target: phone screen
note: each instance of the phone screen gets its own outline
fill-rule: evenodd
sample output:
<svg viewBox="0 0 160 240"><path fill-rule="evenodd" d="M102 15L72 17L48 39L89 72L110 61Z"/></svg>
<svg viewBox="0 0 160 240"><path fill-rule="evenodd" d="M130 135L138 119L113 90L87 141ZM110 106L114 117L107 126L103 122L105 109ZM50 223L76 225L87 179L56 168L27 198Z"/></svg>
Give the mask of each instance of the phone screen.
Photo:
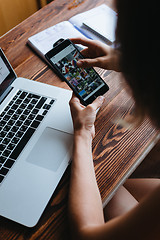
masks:
<svg viewBox="0 0 160 240"><path fill-rule="evenodd" d="M99 90L104 86L106 85L106 84L97 73L93 68L85 68L85 69L77 67L76 63L78 60L83 58L79 51L75 48L73 44L71 42L71 44L67 46L63 49L50 58L50 60L58 69L65 78L68 83L72 86L83 100L86 101L90 98ZM107 85L107 89L108 91L108 87Z"/></svg>

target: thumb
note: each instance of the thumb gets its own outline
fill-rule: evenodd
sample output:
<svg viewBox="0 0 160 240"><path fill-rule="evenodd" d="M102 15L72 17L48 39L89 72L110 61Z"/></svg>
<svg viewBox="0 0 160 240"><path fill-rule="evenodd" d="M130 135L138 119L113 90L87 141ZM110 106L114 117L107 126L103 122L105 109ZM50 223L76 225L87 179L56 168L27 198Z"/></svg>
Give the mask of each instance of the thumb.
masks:
<svg viewBox="0 0 160 240"><path fill-rule="evenodd" d="M89 105L93 107L92 108L96 111L99 107L102 107L100 106L104 103L105 99L103 96L100 96L98 97L94 100L92 104Z"/></svg>

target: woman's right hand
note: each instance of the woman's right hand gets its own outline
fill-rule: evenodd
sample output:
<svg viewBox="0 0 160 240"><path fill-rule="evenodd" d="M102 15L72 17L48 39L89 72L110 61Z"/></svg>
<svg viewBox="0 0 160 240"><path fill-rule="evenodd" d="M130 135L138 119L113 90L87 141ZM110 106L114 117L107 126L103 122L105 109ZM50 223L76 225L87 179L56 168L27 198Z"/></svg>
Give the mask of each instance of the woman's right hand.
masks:
<svg viewBox="0 0 160 240"><path fill-rule="evenodd" d="M100 96L95 99L92 104L90 104L86 107L81 104L79 99L73 94L69 104L70 104L70 108L73 122L74 129L74 133L87 132L89 133L92 138L93 138L95 133L94 124L96 117L96 112L98 108L102 105L105 99L103 96Z"/></svg>
<svg viewBox="0 0 160 240"><path fill-rule="evenodd" d="M86 58L85 59L81 59L77 62L77 66L82 68L91 67L98 67L109 70L113 70L119 72L120 70L120 51L112 48L103 43L99 42L101 41L92 40L85 38L74 38L70 40L75 44L80 44L86 46L86 48L81 51L82 55Z"/></svg>

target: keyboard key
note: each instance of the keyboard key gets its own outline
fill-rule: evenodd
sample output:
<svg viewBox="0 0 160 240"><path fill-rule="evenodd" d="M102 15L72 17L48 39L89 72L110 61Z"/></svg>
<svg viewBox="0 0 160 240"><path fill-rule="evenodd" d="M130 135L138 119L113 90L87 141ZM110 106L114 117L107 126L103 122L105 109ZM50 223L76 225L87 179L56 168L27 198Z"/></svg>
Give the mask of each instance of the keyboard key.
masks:
<svg viewBox="0 0 160 240"><path fill-rule="evenodd" d="M43 120L44 116L40 115L37 115L36 120L41 121Z"/></svg>
<svg viewBox="0 0 160 240"><path fill-rule="evenodd" d="M9 110L9 106L7 106L4 110L4 112L7 112Z"/></svg>
<svg viewBox="0 0 160 240"><path fill-rule="evenodd" d="M19 119L19 120L23 121L28 117L26 115L22 114Z"/></svg>
<svg viewBox="0 0 160 240"><path fill-rule="evenodd" d="M15 103L16 104L18 105L21 104L22 100L21 99L17 99Z"/></svg>
<svg viewBox="0 0 160 240"><path fill-rule="evenodd" d="M0 115L0 117L3 117L6 113L4 110Z"/></svg>
<svg viewBox="0 0 160 240"><path fill-rule="evenodd" d="M4 178L4 176L0 175L0 182L1 184Z"/></svg>
<svg viewBox="0 0 160 240"><path fill-rule="evenodd" d="M26 115L30 114L30 110L27 109L22 113Z"/></svg>
<svg viewBox="0 0 160 240"><path fill-rule="evenodd" d="M33 109L31 113L35 115L36 114L39 112L39 109Z"/></svg>
<svg viewBox="0 0 160 240"><path fill-rule="evenodd" d="M20 117L18 116L20 115L14 114L11 119L16 120Z"/></svg>
<svg viewBox="0 0 160 240"><path fill-rule="evenodd" d="M7 132L1 131L0 133L0 137L4 138L6 136Z"/></svg>
<svg viewBox="0 0 160 240"><path fill-rule="evenodd" d="M6 124L11 126L14 125L15 121L16 120L11 119L12 120L8 120L10 121Z"/></svg>
<svg viewBox="0 0 160 240"><path fill-rule="evenodd" d="M28 96L28 98L32 98L39 99L41 97L39 95L33 94L30 93Z"/></svg>
<svg viewBox="0 0 160 240"><path fill-rule="evenodd" d="M5 167L9 168L13 167L11 166L16 162L10 159L8 159L4 165Z"/></svg>
<svg viewBox="0 0 160 240"><path fill-rule="evenodd" d="M15 101L16 100L18 96L15 95L12 100Z"/></svg>
<svg viewBox="0 0 160 240"><path fill-rule="evenodd" d="M19 97L20 99L24 99L27 95L28 93L23 91Z"/></svg>
<svg viewBox="0 0 160 240"><path fill-rule="evenodd" d="M32 99L31 104L36 104L38 100L36 99Z"/></svg>
<svg viewBox="0 0 160 240"><path fill-rule="evenodd" d="M41 114L44 116L49 112L46 110Z"/></svg>
<svg viewBox="0 0 160 240"><path fill-rule="evenodd" d="M10 105L14 104L14 101L13 100L9 102L8 106L12 106Z"/></svg>
<svg viewBox="0 0 160 240"><path fill-rule="evenodd" d="M25 146L35 131L35 129L31 128L29 128L22 138L19 143L13 151L10 156L10 158L16 160L19 155L22 151Z"/></svg>
<svg viewBox="0 0 160 240"><path fill-rule="evenodd" d="M56 101L52 99L49 104L51 105Z"/></svg>
<svg viewBox="0 0 160 240"><path fill-rule="evenodd" d="M30 100L29 98L25 98L23 102L27 104L31 101Z"/></svg>
<svg viewBox="0 0 160 240"><path fill-rule="evenodd" d="M17 126L13 126L11 129L11 131L15 133L16 132L18 131L19 127Z"/></svg>
<svg viewBox="0 0 160 240"><path fill-rule="evenodd" d="M18 107L21 109L25 109L27 105L28 104L23 103Z"/></svg>
<svg viewBox="0 0 160 240"><path fill-rule="evenodd" d="M8 121L10 119L10 115L5 115L3 118L4 121Z"/></svg>
<svg viewBox="0 0 160 240"><path fill-rule="evenodd" d="M0 120L0 125L1 127L5 126L6 122L2 120L1 122Z"/></svg>
<svg viewBox="0 0 160 240"><path fill-rule="evenodd" d="M0 151L3 151L4 150L6 146L2 144L0 144Z"/></svg>
<svg viewBox="0 0 160 240"><path fill-rule="evenodd" d="M7 148L7 149L12 151L16 145L12 143L10 143Z"/></svg>
<svg viewBox="0 0 160 240"><path fill-rule="evenodd" d="M15 104L14 103L11 107L12 110L16 110L19 106L20 105Z"/></svg>
<svg viewBox="0 0 160 240"><path fill-rule="evenodd" d="M24 123L24 125L29 126L30 125L32 121L30 120L26 120Z"/></svg>
<svg viewBox="0 0 160 240"><path fill-rule="evenodd" d="M7 113L9 115L13 115L14 112L15 111L10 109Z"/></svg>
<svg viewBox="0 0 160 240"><path fill-rule="evenodd" d="M52 105L45 104L43 107L43 109L49 110L51 106Z"/></svg>
<svg viewBox="0 0 160 240"><path fill-rule="evenodd" d="M11 142L15 144L17 144L19 140L19 138L14 137Z"/></svg>
<svg viewBox="0 0 160 240"><path fill-rule="evenodd" d="M35 107L35 108L40 109L43 105L47 99L48 98L42 97L38 103Z"/></svg>
<svg viewBox="0 0 160 240"><path fill-rule="evenodd" d="M27 109L31 110L35 107L34 106L33 104L29 104L27 107Z"/></svg>
<svg viewBox="0 0 160 240"><path fill-rule="evenodd" d="M27 126L22 125L20 129L20 131L25 132L27 130Z"/></svg>
<svg viewBox="0 0 160 240"><path fill-rule="evenodd" d="M4 138L4 141L3 139L2 144L7 145L10 141L12 139L6 138Z"/></svg>
<svg viewBox="0 0 160 240"><path fill-rule="evenodd" d="M23 121L18 120L17 122L16 120L15 126L16 126L20 127L23 123Z"/></svg>
<svg viewBox="0 0 160 240"><path fill-rule="evenodd" d="M24 133L20 131L18 131L15 136L16 137L21 138Z"/></svg>
<svg viewBox="0 0 160 240"><path fill-rule="evenodd" d="M15 113L19 115L23 112L23 109L18 108L16 112Z"/></svg>
<svg viewBox="0 0 160 240"><path fill-rule="evenodd" d="M28 117L29 120L33 120L35 116L34 114L30 114Z"/></svg>
<svg viewBox="0 0 160 240"><path fill-rule="evenodd" d="M8 172L9 170L9 169L2 167L0 170L0 174L5 176Z"/></svg>
<svg viewBox="0 0 160 240"><path fill-rule="evenodd" d="M0 156L0 163L3 164L6 160L7 158L3 156Z"/></svg>
<svg viewBox="0 0 160 240"><path fill-rule="evenodd" d="M4 131L8 132L10 130L10 126L6 125L3 129Z"/></svg>
<svg viewBox="0 0 160 240"><path fill-rule="evenodd" d="M13 98L12 100L16 100L18 96L17 97L17 93Z"/></svg>
<svg viewBox="0 0 160 240"><path fill-rule="evenodd" d="M16 134L14 132L10 132L7 134L7 138L11 138L9 139L14 138L12 137Z"/></svg>
<svg viewBox="0 0 160 240"><path fill-rule="evenodd" d="M21 94L22 92L23 91L19 90L16 95L17 95L17 96Z"/></svg>
<svg viewBox="0 0 160 240"><path fill-rule="evenodd" d="M3 153L4 158L5 157L8 157L11 153L11 151L6 149Z"/></svg>
<svg viewBox="0 0 160 240"><path fill-rule="evenodd" d="M37 128L39 126L40 122L35 120L34 122L33 120L33 123L31 125L32 128Z"/></svg>

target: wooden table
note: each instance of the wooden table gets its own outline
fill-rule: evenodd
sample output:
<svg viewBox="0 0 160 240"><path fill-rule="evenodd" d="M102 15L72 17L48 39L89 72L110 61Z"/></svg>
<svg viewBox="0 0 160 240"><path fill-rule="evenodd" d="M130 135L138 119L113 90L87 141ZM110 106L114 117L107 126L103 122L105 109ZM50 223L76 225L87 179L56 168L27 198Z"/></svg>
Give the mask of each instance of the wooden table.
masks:
<svg viewBox="0 0 160 240"><path fill-rule="evenodd" d="M131 114L133 107L133 99L128 95L121 78L121 74L116 73L112 71L106 71L98 69L99 72L111 89L105 94L106 100L97 117L96 124L96 135L93 142L93 153L96 175L104 205L108 202L116 190L134 170L152 148L159 138L158 131L155 130L147 119L138 128L130 130L125 129L115 122L120 116L124 118ZM66 84L59 79L51 70L26 44L28 37L63 20L67 20L72 16L76 14L99 5L105 3L112 7L112 0L84 0L78 7L72 8L73 0L54 0L54 1L27 19L9 32L0 39L0 45L14 68L18 76L29 78L33 80L42 82L64 88L68 88ZM70 239L69 235L67 213L67 205L70 171L69 166L52 197L36 227L30 229L8 220L0 217L0 239L32 240L37 239L39 240L44 239Z"/></svg>

